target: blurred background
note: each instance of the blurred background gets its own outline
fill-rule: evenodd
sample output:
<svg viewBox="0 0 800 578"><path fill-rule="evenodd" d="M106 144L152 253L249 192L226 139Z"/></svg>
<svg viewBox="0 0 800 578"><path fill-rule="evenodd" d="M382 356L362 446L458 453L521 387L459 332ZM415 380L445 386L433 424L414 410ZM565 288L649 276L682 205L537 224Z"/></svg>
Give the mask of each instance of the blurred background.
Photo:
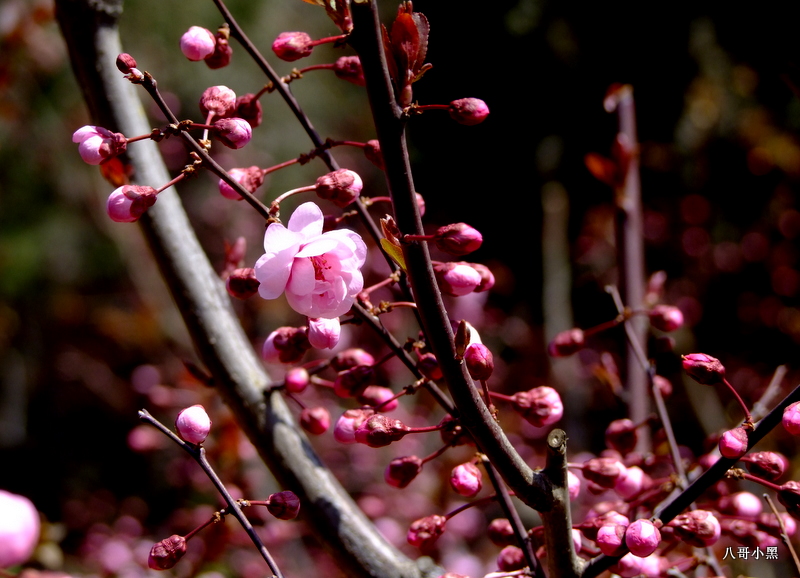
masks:
<svg viewBox="0 0 800 578"><path fill-rule="evenodd" d="M673 416L679 424L679 442L700 454L705 437L738 420L729 398L682 381L678 354L701 350L722 359L732 382L750 402L758 399L778 364L789 364L783 391L797 382L796 350L800 334L800 287L798 182L800 178L798 42L790 3L771 2L746 11L709 3L680 2L658 9L643 4L502 0L491 2L418 0L413 6L431 21L430 71L414 88L421 105L477 96L493 111L484 124L467 128L434 111L414 119L408 129L417 190L426 198L426 227L464 220L484 233L484 246L469 259L490 265L498 281L494 290L482 299L454 302L454 317L467 317L477 326L499 362L496 387L508 393L551 382L569 402L564 422L573 451L598 452L607 421L626 414L612 387L622 334L602 334L579 356L553 364L545 354L547 339L572 325L587 328L616 315L604 286L616 282L613 194L584 167L588 152L609 156L618 121L601 106L611 83L631 83L636 100L641 156L647 269L667 272L664 301L680 307L688 323L670 339L658 334L650 344L660 372L674 383ZM278 489L214 395L190 376L182 363L195 357L135 225L115 225L104 215L103 204L111 189L96 169L82 163L70 135L83 124L91 124L48 1L3 0L0 4L0 459L0 488L31 497L47 522L35 565L83 575L139 575L152 542L197 524L218 505L192 464L151 431L137 426L136 410L144 406L169 422L180 407L203 402L220 432L210 449L235 486L264 493ZM121 21L123 48L156 77L181 118L199 118L196 101L207 86L225 83L239 94L257 91L265 82L235 44L232 66L216 71L185 60L177 49L180 36L192 24L214 30L222 22L210 3L179 4L137 0L126 3ZM263 226L246 205L222 199L211 176L203 175L179 189L202 242L221 271L226 243L245 236L249 265L259 256ZM292 87L323 137L364 141L374 137L362 89L336 79L329 71L313 71ZM402 545L408 521L387 516L406 507L410 494L386 494L380 472L391 457L424 449L346 452L322 438L319 449L344 476L354 459L376 472L375 480L345 480L386 534ZM263 97L264 123L242 151L215 151L223 166L269 166L309 151L311 145L276 95ZM317 38L337 33L320 8L296 0L234 1L229 6L265 54L279 32L300 29ZM220 528L176 575L210 571L242 576L262 570L235 530ZM465 565L464 573L492 570L493 551L466 522L436 559ZM276 326L301 323L282 301L236 303L256 347ZM271 539L286 544L287 574L311 572L292 549L306 547L325 560L300 524L263 522ZM323 169L314 163L278 172L262 189L265 199L313 181ZM427 469L414 494L422 516L452 500L438 485L444 466ZM370 196L384 195L383 179L354 147L335 151L340 163L362 173ZM167 140L160 145L173 172L187 162L181 144ZM795 455L796 442L776 430L763 447ZM322 46L297 68L353 53ZM509 428L522 443L540 435L511 420ZM544 276L543 255L557 264L558 280ZM380 0L387 23L397 8ZM293 65L276 62L277 71L286 75ZM408 377L385 377L400 388ZM233 562L226 541L240 554ZM163 121L152 109L153 127Z"/></svg>

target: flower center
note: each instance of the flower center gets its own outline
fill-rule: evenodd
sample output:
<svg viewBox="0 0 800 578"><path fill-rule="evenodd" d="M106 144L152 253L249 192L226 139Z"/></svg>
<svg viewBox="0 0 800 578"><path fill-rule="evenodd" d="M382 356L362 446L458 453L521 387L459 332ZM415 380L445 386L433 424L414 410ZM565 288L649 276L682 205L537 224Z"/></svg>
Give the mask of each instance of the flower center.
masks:
<svg viewBox="0 0 800 578"><path fill-rule="evenodd" d="M324 255L320 255L322 256L309 257L314 267L316 280L326 280L326 271L328 271L332 268L327 262Z"/></svg>

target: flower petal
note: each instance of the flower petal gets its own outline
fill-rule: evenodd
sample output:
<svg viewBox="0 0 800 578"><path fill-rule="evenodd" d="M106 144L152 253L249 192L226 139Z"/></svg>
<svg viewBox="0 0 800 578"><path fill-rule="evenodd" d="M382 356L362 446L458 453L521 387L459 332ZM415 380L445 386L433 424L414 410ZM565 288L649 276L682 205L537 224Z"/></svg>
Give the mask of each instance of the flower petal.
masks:
<svg viewBox="0 0 800 578"><path fill-rule="evenodd" d="M288 228L290 231L302 234L305 239L309 240L322 234L324 218L322 211L314 202L307 202L297 207L290 218L288 224Z"/></svg>
<svg viewBox="0 0 800 578"><path fill-rule="evenodd" d="M256 277L259 282L259 295L265 299L273 299L278 297L285 289L289 279L295 255L299 248L301 239L298 234L289 231L279 224L273 223L268 228L265 234L265 248L266 252L257 262L254 268Z"/></svg>
<svg viewBox="0 0 800 578"><path fill-rule="evenodd" d="M293 262L291 269L291 274L286 289L287 294L291 293L299 295L303 295L310 294L314 289L316 285L314 264L307 258L296 258Z"/></svg>
<svg viewBox="0 0 800 578"><path fill-rule="evenodd" d="M305 244L297 254L296 257L310 257L322 255L335 250L340 245L340 241L334 238L328 237L326 233Z"/></svg>

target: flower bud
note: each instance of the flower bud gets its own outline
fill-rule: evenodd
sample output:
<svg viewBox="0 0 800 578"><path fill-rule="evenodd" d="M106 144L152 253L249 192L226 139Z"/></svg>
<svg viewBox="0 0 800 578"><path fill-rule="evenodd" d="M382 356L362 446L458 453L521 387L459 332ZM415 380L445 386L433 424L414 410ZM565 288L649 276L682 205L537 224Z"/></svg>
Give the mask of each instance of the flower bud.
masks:
<svg viewBox="0 0 800 578"><path fill-rule="evenodd" d="M481 284L481 276L475 269L464 263L442 263L434 262L434 272L442 292L449 295L456 296L462 296L472 292Z"/></svg>
<svg viewBox="0 0 800 578"><path fill-rule="evenodd" d="M472 227L464 223L456 223L448 225L439 228L434 235L434 242L439 250L458 257L466 255L475 251L482 245L482 237L481 233Z"/></svg>
<svg viewBox="0 0 800 578"><path fill-rule="evenodd" d="M366 141L366 145L363 150L366 158L379 169L384 170L385 168L379 141L376 139Z"/></svg>
<svg viewBox="0 0 800 578"><path fill-rule="evenodd" d="M281 327L272 332L266 340L262 349L262 358L269 363L276 363L291 364L299 362L305 353L311 346L308 340L306 327Z"/></svg>
<svg viewBox="0 0 800 578"><path fill-rule="evenodd" d="M214 133L217 139L228 148L239 149L247 145L251 139L252 135L252 129L248 122L240 118L233 117L219 120L213 123Z"/></svg>
<svg viewBox="0 0 800 578"><path fill-rule="evenodd" d="M789 514L796 520L800 520L800 483L793 481L789 481L780 486L780 488L777 493L778 500L786 509Z"/></svg>
<svg viewBox="0 0 800 578"><path fill-rule="evenodd" d="M397 419L392 419L382 414L375 414L366 419L355 431L355 438L356 442L364 444L374 448L384 447L403 438L410 430L410 428Z"/></svg>
<svg viewBox="0 0 800 578"><path fill-rule="evenodd" d="M337 421L334 428L334 437L338 442L348 444L356 443L355 432L365 420L375 413L370 409L348 409L344 413Z"/></svg>
<svg viewBox="0 0 800 578"><path fill-rule="evenodd" d="M334 382L334 392L337 396L345 398L352 397L356 397L364 391L373 375L374 371L372 366L359 365L339 372Z"/></svg>
<svg viewBox="0 0 800 578"><path fill-rule="evenodd" d="M487 380L491 377L494 367L493 356L490 350L482 344L478 343L473 343L467 347L464 356L464 360L468 371L471 377L476 380Z"/></svg>
<svg viewBox="0 0 800 578"><path fill-rule="evenodd" d="M482 489L482 477L480 469L473 462L466 462L455 467L452 471L450 477L450 484L454 491L460 495L466 497L473 497Z"/></svg>
<svg viewBox="0 0 800 578"><path fill-rule="evenodd" d="M353 171L346 169L339 169L316 179L316 193L320 198L331 201L339 208L343 208L347 206L357 199L360 194L363 187L363 183L359 175Z"/></svg>
<svg viewBox="0 0 800 578"><path fill-rule="evenodd" d="M434 354L430 353L425 353L420 356L416 367L425 378L435 381L442 379L443 375L439 364Z"/></svg>
<svg viewBox="0 0 800 578"><path fill-rule="evenodd" d="M662 376L656 375L653 379L653 383L658 389L662 396L662 397L666 398L671 395L673 390L671 382L666 378Z"/></svg>
<svg viewBox="0 0 800 578"><path fill-rule="evenodd" d="M563 404L559 395L553 388L546 386L541 386L525 392L518 392L512 396L515 411L521 414L524 419L536 427L543 427L557 422L563 415Z"/></svg>
<svg viewBox="0 0 800 578"><path fill-rule="evenodd" d="M437 515L433 515L416 520L412 523L407 534L407 540L410 545L422 548L426 548L432 546L435 541L439 538L444 531L447 519L443 516Z"/></svg>
<svg viewBox="0 0 800 578"><path fill-rule="evenodd" d="M783 414L782 423L785 430L793 435L800 435L800 402L795 402L786 407Z"/></svg>
<svg viewBox="0 0 800 578"><path fill-rule="evenodd" d="M183 34L180 40L180 48L185 57L191 61L200 61L213 54L215 49L216 40L213 34L207 29L196 26L191 26L187 32Z"/></svg>
<svg viewBox="0 0 800 578"><path fill-rule="evenodd" d="M370 354L362 349L358 348L350 348L341 352L331 359L331 367L337 372L352 368L357 365L370 366L374 365L375 361L374 357Z"/></svg>
<svg viewBox="0 0 800 578"><path fill-rule="evenodd" d="M665 305L655 305L648 313L651 325L655 328L665 332L675 331L683 325L684 319L682 312L677 307Z"/></svg>
<svg viewBox="0 0 800 578"><path fill-rule="evenodd" d="M742 491L727 496L723 496L718 500L717 505L720 511L726 514L741 517L754 518L762 513L763 508L761 500L756 496L749 492Z"/></svg>
<svg viewBox="0 0 800 578"><path fill-rule="evenodd" d="M148 557L148 568L155 570L166 570L172 568L183 556L186 552L186 539L182 536L174 535L157 543L152 547Z"/></svg>
<svg viewBox="0 0 800 578"><path fill-rule="evenodd" d="M308 339L310 344L317 349L333 349L338 343L340 338L341 328L340 323L338 318L327 319L321 318L312 319L308 317Z"/></svg>
<svg viewBox="0 0 800 578"><path fill-rule="evenodd" d="M638 519L628 526L625 532L625 542L631 553L640 557L646 557L652 554L656 550L661 539L661 534L658 528L649 520L643 519Z"/></svg>
<svg viewBox="0 0 800 578"><path fill-rule="evenodd" d="M619 419L611 422L605 432L605 439L607 447L616 451L624 456L633 451L636 446L638 439L637 431L634 423L628 419Z"/></svg>
<svg viewBox="0 0 800 578"><path fill-rule="evenodd" d="M281 59L285 61L295 61L308 56L312 53L313 48L311 36L304 32L282 32L272 44L272 51Z"/></svg>
<svg viewBox="0 0 800 578"><path fill-rule="evenodd" d="M333 71L338 78L345 80L359 86L365 86L365 80L359 56L343 56L336 60L334 64Z"/></svg>
<svg viewBox="0 0 800 578"><path fill-rule="evenodd" d="M497 518L492 520L488 527L487 532L489 539L494 544L502 547L516 544L516 537L514 533L513 528L510 522L507 518Z"/></svg>
<svg viewBox="0 0 800 578"><path fill-rule="evenodd" d="M235 298L244 300L250 298L258 292L259 282L255 276L255 272L253 268L238 268L231 272L226 281L226 289L229 295Z"/></svg>
<svg viewBox="0 0 800 578"><path fill-rule="evenodd" d="M422 470L423 466L423 461L418 457L414 455L396 458L390 462L385 471L384 476L386 482L390 485L397 488L404 488L409 485Z"/></svg>
<svg viewBox="0 0 800 578"><path fill-rule="evenodd" d="M244 119L254 128L258 127L262 123L263 110L262 106L256 94L249 93L244 95L237 97L236 102L234 116Z"/></svg>
<svg viewBox="0 0 800 578"><path fill-rule="evenodd" d="M91 165L98 165L116 156L125 152L127 147L127 139L123 134L110 131L102 127L88 125L80 128L73 133L72 141L79 144L79 153L83 161Z"/></svg>
<svg viewBox="0 0 800 578"><path fill-rule="evenodd" d="M772 482L776 481L782 477L789 466L787 458L781 454L776 452L762 451L764 452L755 452L743 457L741 461L745 461L748 471L752 474Z"/></svg>
<svg viewBox="0 0 800 578"><path fill-rule="evenodd" d="M394 392L390 389L386 387L374 385L369 385L357 397L359 403L377 408L380 407L380 411L384 412L388 412L392 411L398 407L399 403L395 396Z"/></svg>
<svg viewBox="0 0 800 578"><path fill-rule="evenodd" d="M719 441L719 449L721 454L727 458L739 459L746 454L748 447L748 435L746 430L742 427L738 427L724 432Z"/></svg>
<svg viewBox="0 0 800 578"><path fill-rule="evenodd" d="M451 102L449 106L449 113L451 118L460 124L469 126L476 125L484 121L489 113L489 109L485 102L476 98L463 98Z"/></svg>
<svg viewBox="0 0 800 578"><path fill-rule="evenodd" d="M278 519L285 520L291 520L298 516L300 509L300 501L297 495L290 491L283 491L269 495L267 508L271 515Z"/></svg>
<svg viewBox="0 0 800 578"><path fill-rule="evenodd" d="M620 478L625 476L628 470L618 459L602 457L587 460L584 464L582 469L584 477L588 480L593 482L604 488L613 488Z"/></svg>
<svg viewBox="0 0 800 578"><path fill-rule="evenodd" d="M696 547L704 547L711 546L716 543L720 536L721 532L721 528L718 520L711 512L704 510L696 510L679 515L668 524L674 531L675 536L684 542Z"/></svg>
<svg viewBox="0 0 800 578"><path fill-rule="evenodd" d="M328 411L325 407L319 406L312 408L305 408L301 411L300 418L300 423L304 430L313 435L320 435L326 432L330 426L330 415Z"/></svg>
<svg viewBox="0 0 800 578"><path fill-rule="evenodd" d="M700 384L712 385L723 381L725 377L725 369L719 360L706 354L700 353L694 353L682 357L682 365L687 374Z"/></svg>
<svg viewBox="0 0 800 578"><path fill-rule="evenodd" d="M117 56L115 63L119 71L125 74L131 74L132 70L137 68L137 63L135 59L130 54L126 53L122 53Z"/></svg>
<svg viewBox="0 0 800 578"><path fill-rule="evenodd" d="M570 500L572 501L576 500L580 493L581 485L580 478L570 471L568 471L567 476L568 492Z"/></svg>
<svg viewBox="0 0 800 578"><path fill-rule="evenodd" d="M204 59L205 64L211 69L214 70L225 67L230 63L232 56L232 49L227 38L218 33L215 36L215 47L213 53Z"/></svg>
<svg viewBox="0 0 800 578"><path fill-rule="evenodd" d="M303 367L291 368L286 374L284 381L286 390L292 393L300 393L306 389L310 382L310 376L307 370Z"/></svg>
<svg viewBox="0 0 800 578"><path fill-rule="evenodd" d="M548 345L548 354L552 357L563 357L571 355L583 348L585 344L584 333L581 329L575 328L558 333Z"/></svg>
<svg viewBox="0 0 800 578"><path fill-rule="evenodd" d="M481 277L481 281L478 286L474 290L474 292L478 293L490 290L495 284L495 278L490 269L484 265L477 263L470 263L470 266L474 268L478 272Z"/></svg>
<svg viewBox="0 0 800 578"><path fill-rule="evenodd" d="M246 190L253 194L264 183L264 173L257 165L245 168L234 168L229 171L229 176ZM227 183L220 178L218 185L220 193L226 198L233 200L242 200L242 196Z"/></svg>
<svg viewBox="0 0 800 578"><path fill-rule="evenodd" d="M626 469L625 476L620 476L614 485L614 489L618 495L624 499L628 500L639 494L644 490L652 487L652 479L637 466L632 466Z"/></svg>
<svg viewBox="0 0 800 578"><path fill-rule="evenodd" d="M605 524L598 529L597 534L596 543L598 547L605 555L612 556L618 555L622 553L626 530L626 526L614 523L612 524Z"/></svg>
<svg viewBox="0 0 800 578"><path fill-rule="evenodd" d="M106 209L107 213L112 220L116 222L135 222L144 214L146 210L156 202L157 196L155 189L147 186L125 185L112 192L108 199Z"/></svg>
<svg viewBox="0 0 800 578"><path fill-rule="evenodd" d="M632 578L639 575L641 572L644 562L643 558L636 556L631 553L627 553L615 564L611 566L611 570L623 578Z"/></svg>
<svg viewBox="0 0 800 578"><path fill-rule="evenodd" d="M39 514L32 502L28 498L0 489L0 568L7 568L24 563L30 558L39 541L40 529L40 521Z"/></svg>
<svg viewBox="0 0 800 578"><path fill-rule="evenodd" d="M202 405L195 405L181 411L177 416L175 424L178 435L185 441L194 444L200 444L205 440L210 430L211 424L211 420Z"/></svg>
<svg viewBox="0 0 800 578"><path fill-rule="evenodd" d="M503 572L510 572L524 568L527 564L523 551L519 547L512 545L504 547L498 555L497 560L498 569Z"/></svg>
<svg viewBox="0 0 800 578"><path fill-rule="evenodd" d="M443 443L454 446L472 443L472 440L460 424L458 420L449 415L445 415L439 423L440 428L439 432Z"/></svg>

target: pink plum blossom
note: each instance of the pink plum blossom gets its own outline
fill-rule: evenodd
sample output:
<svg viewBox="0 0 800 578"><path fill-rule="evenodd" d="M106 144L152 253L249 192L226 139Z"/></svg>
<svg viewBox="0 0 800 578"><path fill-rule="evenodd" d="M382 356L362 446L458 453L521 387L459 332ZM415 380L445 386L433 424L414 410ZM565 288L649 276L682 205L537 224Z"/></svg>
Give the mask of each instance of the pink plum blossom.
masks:
<svg viewBox="0 0 800 578"><path fill-rule="evenodd" d="M320 318L308 318L308 339L310 344L317 349L332 349L338 344L341 331L341 327L338 317L330 319Z"/></svg>
<svg viewBox="0 0 800 578"><path fill-rule="evenodd" d="M88 125L80 128L73 133L72 141L79 144L79 153L84 162L93 165L98 165L111 158L124 152L127 146L127 139L120 133L115 133L102 127Z"/></svg>
<svg viewBox="0 0 800 578"><path fill-rule="evenodd" d="M4 490L0 490L0 568L6 568L20 564L28 560L32 554L39 540L40 526L39 514L31 501L27 498Z"/></svg>
<svg viewBox="0 0 800 578"><path fill-rule="evenodd" d="M191 26L187 32L183 34L180 40L180 47L182 52L186 58L192 61L200 61L210 56L214 53L216 42L214 35L207 29L197 26Z"/></svg>
<svg viewBox="0 0 800 578"><path fill-rule="evenodd" d="M271 223L267 229L264 242L265 253L255 264L256 276L260 283L259 294L265 299L274 299L285 292L289 305L296 311L311 318L331 319L347 313L363 286L363 278L360 270L366 258L366 245L357 233L347 230L322 231L324 219L321 209L315 203L309 202L301 205L295 210L286 227L279 223Z"/></svg>

